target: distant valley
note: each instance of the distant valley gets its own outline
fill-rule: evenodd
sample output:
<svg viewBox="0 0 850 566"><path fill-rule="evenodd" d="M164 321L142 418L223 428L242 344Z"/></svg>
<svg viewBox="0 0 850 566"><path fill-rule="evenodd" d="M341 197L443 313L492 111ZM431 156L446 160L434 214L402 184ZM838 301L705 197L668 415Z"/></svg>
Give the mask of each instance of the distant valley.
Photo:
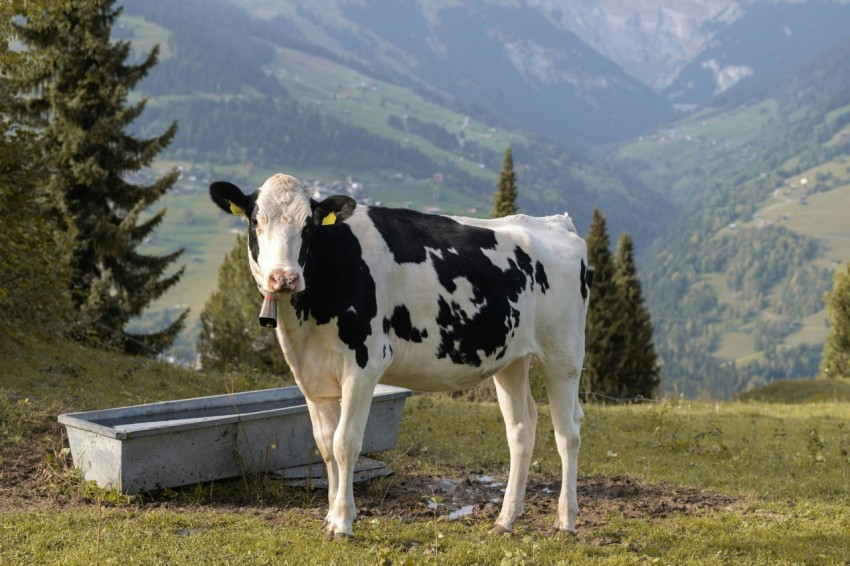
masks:
<svg viewBox="0 0 850 566"><path fill-rule="evenodd" d="M206 202L206 181L225 178L250 188L280 169L332 190L356 185L359 201L459 214L488 215L504 148L512 147L519 177L521 210L536 215L568 210L583 233L596 206L606 215L613 240L624 229L637 239L644 288L665 365L663 388L688 395L726 396L778 377L804 377L815 373L825 331L822 295L831 285L831 270L850 256L850 240L839 212L849 193L850 58L850 6L845 2L648 2L637 9L623 3L554 0L514 3L349 2L329 0L310 2L129 0L118 32L142 52L160 43L162 60L139 89L150 101L137 126L140 132L156 133L177 119L181 131L156 168L183 167L182 191L166 198L166 223L149 246L158 252L186 247L187 276L138 323L153 326L168 318L174 304L191 304L195 319L214 286L217 268L240 224L222 217ZM195 333L189 331L175 353L191 358Z"/></svg>

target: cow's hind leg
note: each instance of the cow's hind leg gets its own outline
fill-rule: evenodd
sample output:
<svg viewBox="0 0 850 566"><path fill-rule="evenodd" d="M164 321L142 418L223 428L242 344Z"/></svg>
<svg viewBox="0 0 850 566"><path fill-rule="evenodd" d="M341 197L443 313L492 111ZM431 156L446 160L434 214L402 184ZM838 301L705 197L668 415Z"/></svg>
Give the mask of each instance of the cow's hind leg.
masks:
<svg viewBox="0 0 850 566"><path fill-rule="evenodd" d="M558 519L554 525L557 530L575 532L575 519L578 513L577 488L578 455L580 446L580 427L583 417L583 412L579 404L578 395L581 361L577 365L574 357L559 363L542 364L542 370L549 400L549 405L555 433L557 447L562 463L562 484L558 506Z"/></svg>
<svg viewBox="0 0 850 566"><path fill-rule="evenodd" d="M492 531L500 533L512 532L514 520L522 513L528 474L534 445L537 420L537 411L531 394L528 376L530 355L516 361L494 375L494 379L500 408L505 422L506 432L510 453L510 470L501 512Z"/></svg>

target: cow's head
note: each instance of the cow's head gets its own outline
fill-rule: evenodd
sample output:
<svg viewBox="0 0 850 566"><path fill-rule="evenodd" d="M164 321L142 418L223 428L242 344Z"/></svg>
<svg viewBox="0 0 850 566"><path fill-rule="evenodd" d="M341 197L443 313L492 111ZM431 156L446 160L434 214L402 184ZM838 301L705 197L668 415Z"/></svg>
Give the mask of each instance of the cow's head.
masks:
<svg viewBox="0 0 850 566"><path fill-rule="evenodd" d="M347 196L332 196L320 202L311 199L302 188L298 180L288 175L276 174L268 179L256 192L246 195L239 187L227 182L215 182L209 187L212 200L225 212L247 218L249 222L248 248L251 271L260 290L266 293L283 292L287 293L304 291L306 287L304 268L316 228L343 221L350 217L356 206L355 201Z"/></svg>

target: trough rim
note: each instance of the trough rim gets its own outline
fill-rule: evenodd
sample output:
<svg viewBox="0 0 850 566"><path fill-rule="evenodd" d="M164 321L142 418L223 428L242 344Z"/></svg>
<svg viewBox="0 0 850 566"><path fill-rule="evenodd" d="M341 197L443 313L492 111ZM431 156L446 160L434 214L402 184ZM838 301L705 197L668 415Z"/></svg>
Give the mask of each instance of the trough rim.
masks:
<svg viewBox="0 0 850 566"><path fill-rule="evenodd" d="M279 417L292 413L303 413L306 409L306 401L303 394L297 386L284 387L150 403L90 411L60 414L57 419L60 424L118 440L123 440L171 432L176 432ZM187 410L218 409L235 405L238 411L234 414L192 418L176 424L166 421L151 421L151 426L132 430L123 430L97 422L123 416L147 417ZM373 396L373 402L377 400L382 402L411 396L413 392L409 389L378 383ZM239 402L246 403L272 402L299 399L303 402L291 406L252 412L238 412Z"/></svg>

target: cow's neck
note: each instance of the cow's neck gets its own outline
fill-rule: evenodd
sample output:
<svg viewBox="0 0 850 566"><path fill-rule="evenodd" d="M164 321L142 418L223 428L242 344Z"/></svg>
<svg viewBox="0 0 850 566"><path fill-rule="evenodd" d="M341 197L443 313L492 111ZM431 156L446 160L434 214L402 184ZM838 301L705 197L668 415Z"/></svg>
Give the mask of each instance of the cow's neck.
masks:
<svg viewBox="0 0 850 566"><path fill-rule="evenodd" d="M278 318L279 327L289 340L296 344L302 341L306 335L310 332L309 327L312 326L310 318L300 315L293 303L295 302L295 296L279 301Z"/></svg>
<svg viewBox="0 0 850 566"><path fill-rule="evenodd" d="M277 335L283 354L297 382L301 385L303 372L302 361L298 353L304 351L303 344L305 340L309 335L309 329L310 321L300 321L290 300L279 300Z"/></svg>

